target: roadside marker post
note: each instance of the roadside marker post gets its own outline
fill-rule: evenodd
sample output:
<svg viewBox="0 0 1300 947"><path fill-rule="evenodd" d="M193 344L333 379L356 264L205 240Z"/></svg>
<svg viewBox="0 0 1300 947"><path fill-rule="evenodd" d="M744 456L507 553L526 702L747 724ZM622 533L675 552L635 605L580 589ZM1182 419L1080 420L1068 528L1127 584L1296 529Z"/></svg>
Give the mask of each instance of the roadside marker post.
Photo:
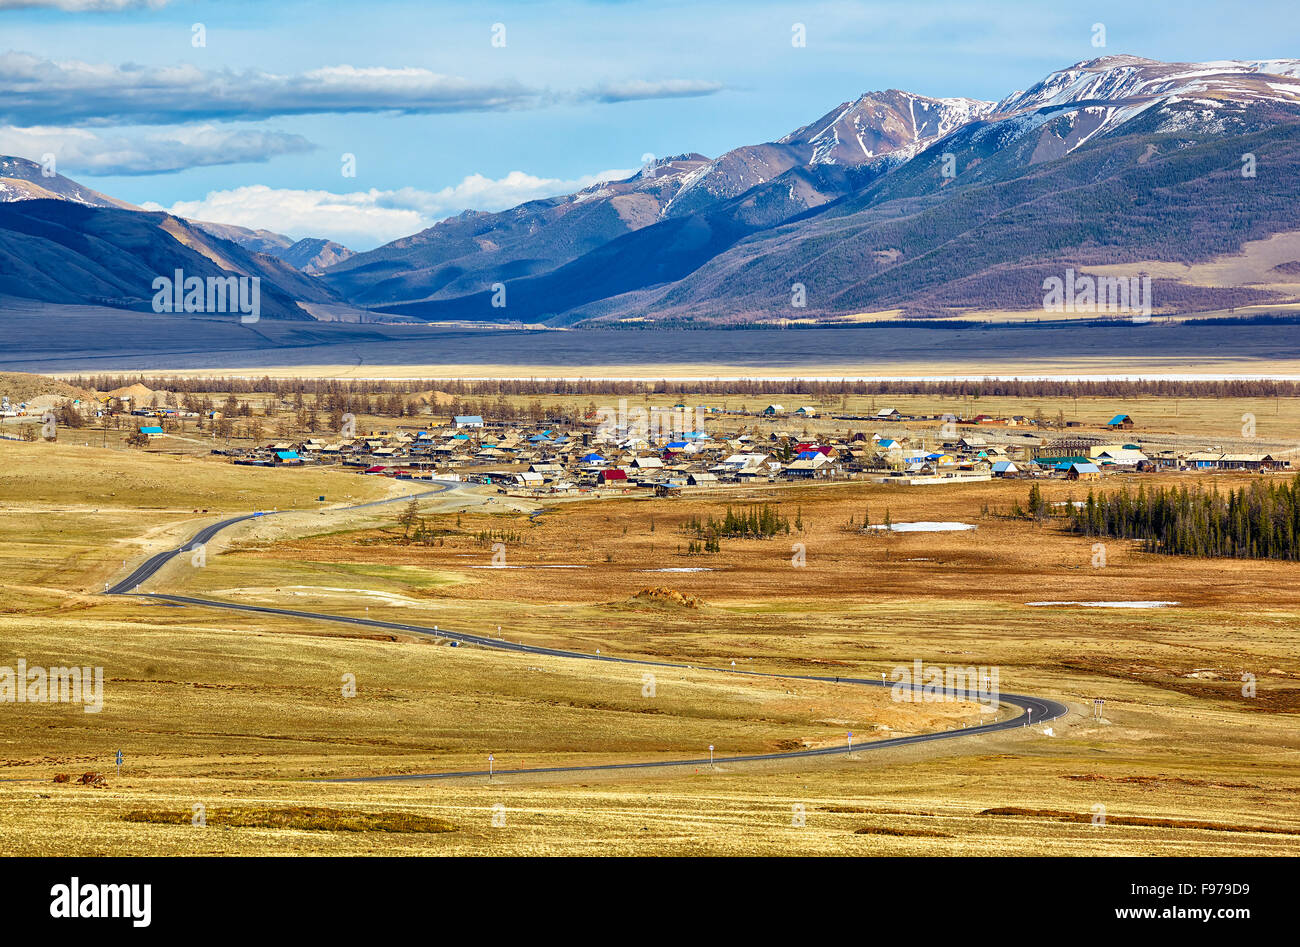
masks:
<svg viewBox="0 0 1300 947"><path fill-rule="evenodd" d="M491 780L493 775L494 765L494 755L490 753L488 758L489 766L489 780Z"/></svg>
<svg viewBox="0 0 1300 947"><path fill-rule="evenodd" d="M848 744L848 750L851 755L852 752L852 743L853 735L852 731L849 731L847 736Z"/></svg>
<svg viewBox="0 0 1300 947"><path fill-rule="evenodd" d="M712 767L714 764L714 745L710 744L708 748L710 755L710 766Z"/></svg>
<svg viewBox="0 0 1300 947"><path fill-rule="evenodd" d="M115 759L117 771L117 775L120 779L123 758L122 750L118 749L115 755Z"/></svg>

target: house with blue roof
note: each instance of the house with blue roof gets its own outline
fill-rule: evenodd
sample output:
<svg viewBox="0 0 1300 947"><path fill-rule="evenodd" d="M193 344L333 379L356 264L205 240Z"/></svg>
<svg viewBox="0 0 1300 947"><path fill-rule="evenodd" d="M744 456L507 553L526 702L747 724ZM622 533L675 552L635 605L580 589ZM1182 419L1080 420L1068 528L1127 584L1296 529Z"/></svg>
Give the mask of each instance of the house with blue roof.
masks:
<svg viewBox="0 0 1300 947"><path fill-rule="evenodd" d="M484 424L482 416L454 416L454 423L457 428L482 428Z"/></svg>
<svg viewBox="0 0 1300 947"><path fill-rule="evenodd" d="M1040 456L1032 462L1040 467L1061 471L1067 470L1072 463L1087 463L1091 459L1082 455L1075 455L1071 456Z"/></svg>
<svg viewBox="0 0 1300 947"><path fill-rule="evenodd" d="M1105 426L1113 430L1130 429L1134 428L1134 423L1130 416L1126 414L1116 414Z"/></svg>

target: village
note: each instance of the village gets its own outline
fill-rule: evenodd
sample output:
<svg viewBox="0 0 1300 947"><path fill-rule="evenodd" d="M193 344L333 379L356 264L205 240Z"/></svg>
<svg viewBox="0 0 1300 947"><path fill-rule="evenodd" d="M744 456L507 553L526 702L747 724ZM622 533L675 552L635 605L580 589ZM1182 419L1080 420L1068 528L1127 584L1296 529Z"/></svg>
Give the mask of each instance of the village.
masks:
<svg viewBox="0 0 1300 947"><path fill-rule="evenodd" d="M1291 469L1289 448L1245 438L1199 439L1195 423L1175 435L1164 424L1147 430L1125 412L1068 420L1063 413L970 412L964 416L889 406L854 412L846 399L836 409L808 404L678 403L608 404L479 402L392 395L351 400L269 393L256 400L226 392L198 396L158 390L137 384L105 392L77 389L0 403L0 436L13 439L85 436L86 442L163 453L205 454L241 466L274 467L338 466L363 474L407 480L442 480L491 485L506 493L534 495L643 492L663 496L748 484L863 481L896 486L941 486L1011 478L1092 481L1116 473L1167 474L1225 471L1269 473Z"/></svg>
<svg viewBox="0 0 1300 947"><path fill-rule="evenodd" d="M1145 447L1130 415L1120 414L1097 426L1097 433L1044 431L1042 420L1023 416L910 416L888 407L865 419L830 414L830 422L867 421L872 430L810 434L806 423L820 417L816 409L807 405L790 411L775 403L744 419L709 407L678 404L669 409L650 409L635 423L610 424L608 411L576 418L558 417L529 427L476 415L453 415L437 425L388 427L357 435L275 441L251 448L213 448L235 464L263 466L343 465L365 474L408 479L439 479L496 485L506 493L567 493L644 490L661 496L725 485L786 482L864 480L899 486L949 485L1003 478L1051 478L1088 481L1111 473L1240 470L1265 473L1289 468L1290 461L1270 454ZM138 430L152 439L166 436L159 425L144 425Z"/></svg>

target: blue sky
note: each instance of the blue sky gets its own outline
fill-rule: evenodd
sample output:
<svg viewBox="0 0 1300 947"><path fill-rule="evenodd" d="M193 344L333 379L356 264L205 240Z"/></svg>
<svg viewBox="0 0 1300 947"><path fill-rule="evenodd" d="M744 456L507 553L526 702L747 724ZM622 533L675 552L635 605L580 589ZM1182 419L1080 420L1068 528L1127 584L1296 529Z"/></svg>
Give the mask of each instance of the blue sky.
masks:
<svg viewBox="0 0 1300 947"><path fill-rule="evenodd" d="M1225 11L1209 2L795 2L680 0L451 3L392 0L285 2L220 0L0 0L0 152L34 158L53 152L60 172L118 198L205 219L332 238L362 249L417 230L462 208L497 210L547 193L561 193L640 164L642 156L698 151L713 157L735 146L778 138L865 91L894 87L929 95L998 99L1076 61L1119 52L1177 61L1300 56L1300 19L1291 3L1256 0ZM1106 48L1092 46L1092 25L1106 24ZM341 174L344 153L356 155L356 177ZM790 43L795 23L806 26L807 46ZM192 45L195 23L205 28L206 46ZM504 24L504 46L492 44L494 24Z"/></svg>

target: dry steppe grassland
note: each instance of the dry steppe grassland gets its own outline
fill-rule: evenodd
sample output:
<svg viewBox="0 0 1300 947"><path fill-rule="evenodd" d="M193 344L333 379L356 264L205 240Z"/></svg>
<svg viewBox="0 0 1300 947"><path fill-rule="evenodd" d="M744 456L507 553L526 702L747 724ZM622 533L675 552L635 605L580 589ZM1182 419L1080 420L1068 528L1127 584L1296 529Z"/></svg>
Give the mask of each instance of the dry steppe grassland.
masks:
<svg viewBox="0 0 1300 947"><path fill-rule="evenodd" d="M1092 541L1002 514L1025 497L1026 483L998 482L910 490L865 483L753 487L673 499L531 500L466 486L419 503L426 543L403 538L403 502L351 512L343 507L420 488L333 469L235 468L202 452L131 452L75 434L56 443L0 441L0 664L104 666L103 711L58 704L0 704L0 851L16 854L545 854L1295 854L1300 851L1300 591L1294 563L1164 557L1111 540L1104 569L1093 567ZM836 744L851 729L861 742L971 723L980 713L973 704L897 704L883 691L708 671L732 666L779 674L875 676L913 662L998 667L1002 689L1062 700L1073 712L1049 727L808 761L432 782L336 783L332 777L480 769L490 751L503 769L701 756L710 742L727 755ZM248 522L214 540L201 567L179 556L144 589L437 626L516 640L691 665L658 672L649 698L643 669L446 645L434 637L101 595L105 584L224 515L271 508L297 512ZM1246 411L1294 430L1295 405L1154 399L1129 411L1174 438L1230 437ZM687 555L686 520L752 501L777 504L792 533L768 540L728 540L712 555ZM968 522L974 531L882 535L859 526L891 520ZM1157 610L1027 604L1119 600L1177 601ZM1043 489L1053 503L1081 499L1088 486L1053 482ZM492 536L507 536L507 569L492 568ZM1228 489L1251 476L1183 475ZM1076 411L1071 399L1039 399L1046 414ZM83 772L102 772L104 784L77 785ZM792 544L806 549L806 566L792 565ZM1243 672L1258 682L1254 696L1243 695ZM1102 720L1093 720L1093 697L1106 698ZM920 411L903 397L876 402Z"/></svg>

